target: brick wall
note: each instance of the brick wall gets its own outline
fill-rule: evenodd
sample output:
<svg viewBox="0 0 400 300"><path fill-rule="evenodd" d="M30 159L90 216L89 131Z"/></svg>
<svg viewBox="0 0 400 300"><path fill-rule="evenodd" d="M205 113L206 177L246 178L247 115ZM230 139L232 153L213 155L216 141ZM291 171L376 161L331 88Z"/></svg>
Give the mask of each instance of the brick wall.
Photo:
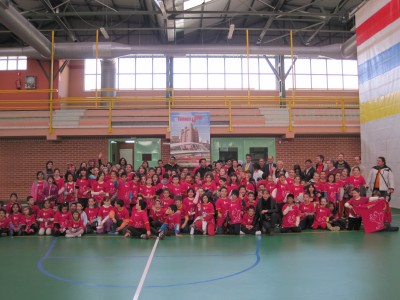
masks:
<svg viewBox="0 0 400 300"><path fill-rule="evenodd" d="M0 200L6 200L11 192L17 192L20 198L24 199L30 192L31 185L36 176L36 172L40 170L44 170L46 161L53 160L55 167L59 167L63 173L67 163L72 163L78 165L82 162L90 159L97 158L99 152L103 152L104 162L106 162L108 155L108 137L79 137L75 138L65 138L60 141L48 141L44 139L35 138L19 139L0 139L0 163L2 170L0 173ZM286 140L276 139L276 147L277 159L284 161L286 168L292 167L295 163L299 163L303 167L305 159L310 158L314 161L316 155L323 154L326 159L336 158L339 152L345 153L345 158L350 164L354 164L354 156L360 154L361 149L359 136L298 136L292 140ZM170 155L169 139L161 138L161 156L164 162L167 163Z"/></svg>
<svg viewBox="0 0 400 300"><path fill-rule="evenodd" d="M170 156L170 140L168 139L162 138L161 141L161 159L163 160L164 164L168 163Z"/></svg>
<svg viewBox="0 0 400 300"><path fill-rule="evenodd" d="M95 137L96 138L86 137L81 137L77 138L66 138L60 141L48 141L44 139L37 138L21 139L0 139L0 163L2 170L0 173L0 200L8 199L11 192L17 192L20 199L25 199L29 195L32 183L36 176L36 172L40 170L44 171L46 162L51 159L54 163L54 166L60 168L62 173L65 171L67 163L72 163L78 166L82 162L91 159L97 159L99 152L103 152L104 161L106 162L108 153L107 138Z"/></svg>
<svg viewBox="0 0 400 300"><path fill-rule="evenodd" d="M345 159L350 165L354 164L354 157L361 154L361 147L360 136L296 136L293 140L284 140L277 138L276 141L276 160L283 160L286 169L292 168L294 164L298 163L303 169L304 165L304 161L309 158L314 162L316 156L320 154L324 155L326 161L330 159L336 159L339 153L343 153L345 155Z"/></svg>

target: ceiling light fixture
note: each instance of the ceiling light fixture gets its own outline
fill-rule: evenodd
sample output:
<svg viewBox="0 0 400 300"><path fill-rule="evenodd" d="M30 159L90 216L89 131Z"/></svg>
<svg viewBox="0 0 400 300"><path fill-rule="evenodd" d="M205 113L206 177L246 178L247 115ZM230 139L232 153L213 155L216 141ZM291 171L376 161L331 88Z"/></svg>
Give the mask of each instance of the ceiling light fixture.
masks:
<svg viewBox="0 0 400 300"><path fill-rule="evenodd" d="M104 37L105 39L109 39L109 35L105 28L104 27L100 27L100 31Z"/></svg>
<svg viewBox="0 0 400 300"><path fill-rule="evenodd" d="M235 29L235 25L233 24L232 23L229 27L228 36L227 34L227 39L232 39L233 34Z"/></svg>

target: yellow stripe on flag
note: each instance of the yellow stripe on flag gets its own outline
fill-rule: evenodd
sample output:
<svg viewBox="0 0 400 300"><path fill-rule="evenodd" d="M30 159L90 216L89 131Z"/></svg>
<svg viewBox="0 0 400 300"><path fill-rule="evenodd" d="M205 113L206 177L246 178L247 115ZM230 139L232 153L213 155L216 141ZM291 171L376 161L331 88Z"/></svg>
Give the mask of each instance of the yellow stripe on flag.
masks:
<svg viewBox="0 0 400 300"><path fill-rule="evenodd" d="M400 91L395 93L389 94L367 102L360 104L360 122L364 123L394 115L400 114Z"/></svg>

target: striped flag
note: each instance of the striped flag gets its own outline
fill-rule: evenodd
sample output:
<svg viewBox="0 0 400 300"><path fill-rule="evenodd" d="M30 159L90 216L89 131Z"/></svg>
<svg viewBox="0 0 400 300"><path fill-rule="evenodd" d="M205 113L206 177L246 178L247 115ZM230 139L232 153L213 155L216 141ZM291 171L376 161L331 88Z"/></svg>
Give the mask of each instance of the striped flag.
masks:
<svg viewBox="0 0 400 300"><path fill-rule="evenodd" d="M356 14L356 32L359 80L360 110L362 154L364 163L371 166L375 164L376 156L384 156L395 174L395 180L400 180L400 161L398 157L398 149L400 149L400 131L395 129L400 128L400 0L373 0L366 3ZM398 195L391 204L395 206L400 206Z"/></svg>

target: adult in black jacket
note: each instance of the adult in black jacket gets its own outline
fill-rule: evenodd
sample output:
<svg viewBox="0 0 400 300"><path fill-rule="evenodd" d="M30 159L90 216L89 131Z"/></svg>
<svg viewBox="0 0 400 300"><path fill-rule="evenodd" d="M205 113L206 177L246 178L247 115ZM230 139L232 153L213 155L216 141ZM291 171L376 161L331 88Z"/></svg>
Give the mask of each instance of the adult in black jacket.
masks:
<svg viewBox="0 0 400 300"><path fill-rule="evenodd" d="M316 170L315 169L312 164L312 161L309 159L308 158L305 162L305 168L303 174L304 174L304 178L305 182L309 182L313 177Z"/></svg>
<svg viewBox="0 0 400 300"><path fill-rule="evenodd" d="M347 169L348 173L348 176L350 176L351 168L349 164L344 160L344 155L345 154L341 153L338 155L338 159L335 164L335 168L339 170L340 172L344 169Z"/></svg>
<svg viewBox="0 0 400 300"><path fill-rule="evenodd" d="M259 221L262 229L269 235L273 235L275 227L279 220L279 215L277 206L275 200L270 197L268 190L264 190L260 199L257 206L256 215L255 219Z"/></svg>

